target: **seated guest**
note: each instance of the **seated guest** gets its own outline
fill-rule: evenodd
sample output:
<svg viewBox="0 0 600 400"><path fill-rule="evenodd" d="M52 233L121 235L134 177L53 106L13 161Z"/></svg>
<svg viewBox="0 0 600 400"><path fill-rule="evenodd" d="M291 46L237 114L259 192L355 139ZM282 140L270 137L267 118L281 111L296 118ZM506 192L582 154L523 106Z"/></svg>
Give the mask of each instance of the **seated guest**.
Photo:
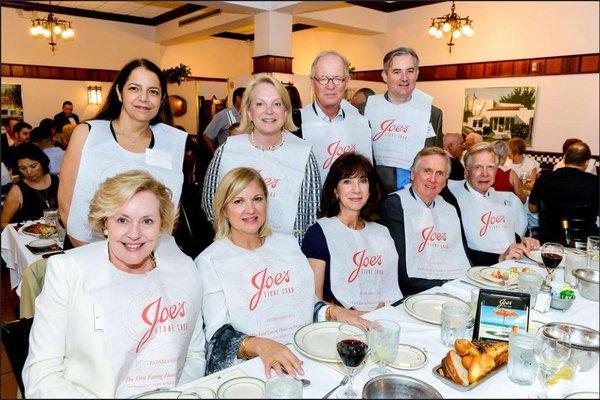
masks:
<svg viewBox="0 0 600 400"><path fill-rule="evenodd" d="M565 167L556 170L539 178L534 185L529 198L529 210L534 213L539 211L540 226L538 233L541 242L556 241L561 242L565 240L562 225L562 218L567 216L568 209L576 207L587 207L586 229L587 233L582 236L597 234L597 228L594 223L598 214L599 192L599 183L597 177L584 171L591 157L591 152L589 146L581 141L570 146L565 155ZM544 203L550 212L545 212L541 208L541 203Z"/></svg>
<svg viewBox="0 0 600 400"><path fill-rule="evenodd" d="M505 164L505 166L515 171L521 179L525 178L528 182L523 189L530 190L537 177L540 170L540 166L538 162L531 157L524 154L526 150L526 142L521 138L513 138L507 141L508 150L508 159Z"/></svg>
<svg viewBox="0 0 600 400"><path fill-rule="evenodd" d="M73 106L72 102L67 100L63 102L62 107L62 111L58 113L54 116L54 121L56 128L59 133L63 131L64 126L69 125L75 126L79 124L79 118L77 114L73 113Z"/></svg>
<svg viewBox="0 0 600 400"><path fill-rule="evenodd" d="M405 296L414 294L442 284L449 280L461 277L470 266L462 236L460 220L455 208L444 200L439 194L445 186L450 170L450 158L444 150L438 147L426 147L417 154L411 167L412 184L399 191L390 194L382 201L379 210L383 225L387 226L394 241L399 258L398 263L398 271L400 287Z"/></svg>
<svg viewBox="0 0 600 400"><path fill-rule="evenodd" d="M582 140L577 138L571 138L564 141L562 148L563 158L554 165L553 170L557 170L557 169L565 167L565 156L568 149L571 145L577 143L582 142ZM596 175L597 171L594 160L590 158L587 164L585 171L586 172Z"/></svg>
<svg viewBox="0 0 600 400"><path fill-rule="evenodd" d="M470 132L472 133L467 134L465 138L465 151L467 151L476 144L483 142L483 138L481 134L474 132Z"/></svg>
<svg viewBox="0 0 600 400"><path fill-rule="evenodd" d="M207 375L235 364L236 360L260 356L268 377L272 367L280 375L283 368L292 375L303 374L300 360L285 346L298 328L313 321L314 316L325 308L325 316L336 320L367 324L368 322L341 307L331 306L324 308L322 301L316 304L313 273L295 238L289 234L273 233L267 223L267 188L260 174L255 170L248 168L235 168L224 176L217 189L214 205L216 241L195 259L204 292L202 305L206 336L209 341L207 348Z"/></svg>
<svg viewBox="0 0 600 400"><path fill-rule="evenodd" d="M31 143L24 143L14 147L14 155L16 162L16 171L22 179L12 186L3 205L0 221L2 229L10 223L40 219L45 209L58 207L57 196L59 181L57 176L50 174L49 166L50 162L46 154L38 147Z"/></svg>
<svg viewBox="0 0 600 400"><path fill-rule="evenodd" d="M451 160L451 169L450 174L448 179L451 180L459 180L459 181L464 179L464 167L461 161L462 154L465 147L463 138L461 134L455 133L446 133L443 137L443 148L450 154Z"/></svg>
<svg viewBox="0 0 600 400"><path fill-rule="evenodd" d="M17 139L16 144L20 144L22 143L29 142L31 138L29 138L32 127L31 125L23 121L21 121L14 125L13 130L13 132Z"/></svg>
<svg viewBox="0 0 600 400"><path fill-rule="evenodd" d="M64 150L54 145L52 141L51 131L40 127L36 127L31 131L30 138L31 142L40 147L50 160L50 173L58 176L60 172L60 168L64 154Z"/></svg>
<svg viewBox="0 0 600 400"><path fill-rule="evenodd" d="M250 167L259 171L267 183L269 190L269 225L277 232L292 234L301 242L307 228L315 221L320 199L321 180L318 166L310 144L291 133L296 128L292 121L292 110L288 93L280 81L266 74L259 74L249 84L243 96L240 112L242 117L238 130L244 133L229 137L225 143L218 148L208 168L204 182L202 207L209 219L213 221L213 201L218 183L225 174L236 167Z"/></svg>
<svg viewBox="0 0 600 400"><path fill-rule="evenodd" d="M125 398L153 389L174 386L203 377L205 364L205 345L201 312L202 289L192 260L181 252L170 234L175 216L170 190L144 171L132 170L108 179L101 185L90 202L88 222L92 229L104 234L108 239L74 249L48 259L43 290L35 302L36 310L30 337L29 353L23 371L26 398L82 398L86 397Z"/></svg>
<svg viewBox="0 0 600 400"><path fill-rule="evenodd" d="M498 155L499 159L498 166L493 187L496 191L503 192L512 192L520 199L522 203L525 203L528 195L524 190L522 182L516 172L509 168L504 166L507 159L508 151L508 147L506 143L500 139L492 143L494 152Z"/></svg>
<svg viewBox="0 0 600 400"><path fill-rule="evenodd" d="M499 157L495 152L492 144L485 142L474 146L465 154L466 181L452 183L448 186L456 198L460 208L461 218L467 242L469 259L476 265L491 265L509 259L520 259L531 250L539 248L539 243L535 238L523 237L527 226L527 220L523 205L513 193L494 191L493 186L498 165Z"/></svg>
<svg viewBox="0 0 600 400"><path fill-rule="evenodd" d="M66 145L62 137L65 135L64 128L63 132L59 133L57 132L55 124L53 118L45 118L40 121L39 126L42 129L50 131L53 144L63 150L66 150ZM73 126L71 125L65 125L63 128L71 127L71 133Z"/></svg>
<svg viewBox="0 0 600 400"><path fill-rule="evenodd" d="M317 297L327 302L362 311L372 311L380 305L392 303L402 298L398 283L398 256L392 239L387 228L373 221L375 209L380 199L380 190L375 170L367 158L355 153L344 153L333 163L322 190L320 217L316 223L309 228L303 240L302 249L313 269Z"/></svg>

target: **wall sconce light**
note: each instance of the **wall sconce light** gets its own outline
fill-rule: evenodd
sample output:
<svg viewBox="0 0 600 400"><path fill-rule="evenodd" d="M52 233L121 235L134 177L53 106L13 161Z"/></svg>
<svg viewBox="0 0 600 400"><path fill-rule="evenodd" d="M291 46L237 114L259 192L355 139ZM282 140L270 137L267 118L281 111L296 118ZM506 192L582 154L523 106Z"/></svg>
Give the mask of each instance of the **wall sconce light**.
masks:
<svg viewBox="0 0 600 400"><path fill-rule="evenodd" d="M99 86L88 86L87 90L88 98L88 103L94 105L98 105L102 103L102 88Z"/></svg>

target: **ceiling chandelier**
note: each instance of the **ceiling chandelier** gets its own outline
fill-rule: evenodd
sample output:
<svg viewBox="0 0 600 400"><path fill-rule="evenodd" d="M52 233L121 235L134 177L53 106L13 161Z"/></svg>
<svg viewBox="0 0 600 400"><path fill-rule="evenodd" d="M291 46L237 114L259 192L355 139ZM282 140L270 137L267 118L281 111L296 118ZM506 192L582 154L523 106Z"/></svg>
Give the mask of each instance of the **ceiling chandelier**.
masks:
<svg viewBox="0 0 600 400"><path fill-rule="evenodd" d="M32 25L29 32L36 38L45 38L50 39L48 43L51 47L52 53L55 54L55 47L57 44L56 40L60 38L64 40L73 40L75 33L71 26L71 21L62 20L55 17L53 13L49 12L46 18L31 18Z"/></svg>
<svg viewBox="0 0 600 400"><path fill-rule="evenodd" d="M449 48L449 53L452 53L452 46L454 46L453 40L459 39L463 35L469 39L474 33L472 25L473 21L469 17L463 18L455 13L455 2L452 0L451 13L441 17L431 18L431 24L428 31L429 35L437 39L441 39L444 35L444 33L449 33L449 41L447 44Z"/></svg>

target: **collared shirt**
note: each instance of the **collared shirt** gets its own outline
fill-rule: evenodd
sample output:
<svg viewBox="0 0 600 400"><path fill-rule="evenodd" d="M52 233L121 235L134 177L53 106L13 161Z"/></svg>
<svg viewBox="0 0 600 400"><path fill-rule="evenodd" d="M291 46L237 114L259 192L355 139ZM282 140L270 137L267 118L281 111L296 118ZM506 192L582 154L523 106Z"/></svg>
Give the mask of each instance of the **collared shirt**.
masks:
<svg viewBox="0 0 600 400"><path fill-rule="evenodd" d="M412 197L416 200L419 205L422 205L430 209L433 209L435 206L435 199L433 200L432 201L430 205L427 205L419 196L415 194L414 190L411 185L411 188L410 186L409 191Z"/></svg>
<svg viewBox="0 0 600 400"><path fill-rule="evenodd" d="M316 115L324 121L327 122L336 122L343 121L345 118L345 112L341 106L340 104L337 114L334 118L330 119L323 111L317 103L318 102L314 101L313 100L312 107Z"/></svg>
<svg viewBox="0 0 600 400"><path fill-rule="evenodd" d="M465 180L464 185L465 189L469 192L476 196L484 197L489 197L490 193L490 192L489 188L488 191L484 194L482 194L476 190L471 186L467 180Z"/></svg>

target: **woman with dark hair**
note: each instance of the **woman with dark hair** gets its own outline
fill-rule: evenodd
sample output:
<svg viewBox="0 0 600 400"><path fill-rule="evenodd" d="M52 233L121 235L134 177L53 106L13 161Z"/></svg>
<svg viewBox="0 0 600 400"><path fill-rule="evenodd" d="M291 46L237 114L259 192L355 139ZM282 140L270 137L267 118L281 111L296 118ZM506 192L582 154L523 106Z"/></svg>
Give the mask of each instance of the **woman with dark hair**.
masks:
<svg viewBox="0 0 600 400"><path fill-rule="evenodd" d="M316 296L323 301L356 310L357 315L394 302L402 298L398 283L398 257L393 240L387 228L373 221L375 217L374 211L377 206L381 196L378 178L372 165L366 157L353 153L346 153L339 157L332 165L322 190L321 208L317 222L308 229L301 247L314 271Z"/></svg>
<svg viewBox="0 0 600 400"><path fill-rule="evenodd" d="M10 223L42 218L44 209L57 207L57 191L60 179L55 175L51 175L49 167L50 161L47 155L37 146L31 143L24 143L15 147L14 151L15 161L15 168L22 179L12 186L6 198L2 209L1 220L2 229Z"/></svg>
<svg viewBox="0 0 600 400"><path fill-rule="evenodd" d="M160 69L153 63L145 59L136 59L124 66L117 76L101 109L95 118L79 125L73 130L61 169L61 184L59 188L59 211L71 243L75 246L102 239L94 236L86 224L87 208L90 200L101 182L119 173L134 169L146 170L173 192L172 202L177 206L181 194L183 179L182 169L186 137L185 133L172 127L172 115L168 101L167 82Z"/></svg>

